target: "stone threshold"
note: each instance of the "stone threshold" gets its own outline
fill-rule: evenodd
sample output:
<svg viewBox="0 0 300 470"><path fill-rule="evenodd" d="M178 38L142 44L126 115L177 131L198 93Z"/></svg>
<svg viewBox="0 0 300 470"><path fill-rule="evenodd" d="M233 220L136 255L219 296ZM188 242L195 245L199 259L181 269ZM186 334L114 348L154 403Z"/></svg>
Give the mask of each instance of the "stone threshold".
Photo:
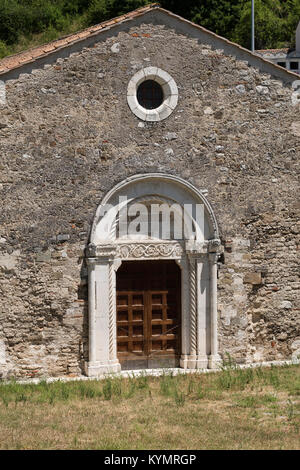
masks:
<svg viewBox="0 0 300 470"><path fill-rule="evenodd" d="M220 372L222 368L214 369L193 369L171 368L167 368L163 369L148 369L128 370L117 373L105 374L98 377L89 377L82 375L83 376L69 377L67 376L43 378L44 377L17 380L14 382L21 384L38 384L42 381L48 383L52 383L60 381L63 382L80 381L103 380L109 377L112 378L123 378L147 376L160 377L158 376L167 375L192 374L213 373ZM236 369L241 369L265 367L293 365L300 365L300 359L293 359L291 360L274 361L243 364L236 364ZM7 384L12 382L4 380L4 381L0 383Z"/></svg>

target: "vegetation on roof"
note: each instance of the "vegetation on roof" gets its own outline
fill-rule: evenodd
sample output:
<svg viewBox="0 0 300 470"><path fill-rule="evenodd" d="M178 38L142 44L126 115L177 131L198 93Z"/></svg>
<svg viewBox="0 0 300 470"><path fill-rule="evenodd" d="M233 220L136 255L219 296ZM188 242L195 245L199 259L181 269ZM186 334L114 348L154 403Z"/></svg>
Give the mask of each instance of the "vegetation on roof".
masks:
<svg viewBox="0 0 300 470"><path fill-rule="evenodd" d="M0 0L0 58L58 38L128 12L140 7L153 3L153 0ZM170 11L205 27L216 33L245 47L250 47L251 22L251 0L186 0L182 2L175 0L161 0L159 5ZM296 27L300 19L300 0L255 0L256 6L256 49L263 49L283 47L293 47Z"/></svg>

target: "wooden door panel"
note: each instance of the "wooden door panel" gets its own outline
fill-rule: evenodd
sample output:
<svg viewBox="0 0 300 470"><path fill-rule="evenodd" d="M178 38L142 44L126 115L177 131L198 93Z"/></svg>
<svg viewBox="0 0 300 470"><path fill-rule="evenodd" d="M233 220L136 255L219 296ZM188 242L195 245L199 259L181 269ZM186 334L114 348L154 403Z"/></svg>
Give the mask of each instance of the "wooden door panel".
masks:
<svg viewBox="0 0 300 470"><path fill-rule="evenodd" d="M179 363L180 345L180 304L180 269L171 262L148 262L132 263L127 266L123 266L117 279L117 346L118 356L123 369L131 369L153 367L174 367Z"/></svg>
<svg viewBox="0 0 300 470"><path fill-rule="evenodd" d="M144 328L144 318L145 314L144 303L144 293L135 291L117 292L117 350L121 362L124 357L133 356L139 356L144 355L144 345L145 341Z"/></svg>

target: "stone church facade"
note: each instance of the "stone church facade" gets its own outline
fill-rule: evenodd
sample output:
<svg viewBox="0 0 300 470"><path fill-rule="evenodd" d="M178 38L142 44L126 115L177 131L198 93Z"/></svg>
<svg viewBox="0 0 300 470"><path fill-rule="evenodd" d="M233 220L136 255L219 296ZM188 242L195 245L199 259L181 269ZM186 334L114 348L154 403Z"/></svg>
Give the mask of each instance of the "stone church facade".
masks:
<svg viewBox="0 0 300 470"><path fill-rule="evenodd" d="M95 376L124 369L175 367L192 369L215 368L228 352L239 364L296 358L300 355L299 310L299 183L300 115L295 75L234 44L155 5L151 5L71 36L0 61L0 196L0 378L81 375ZM121 233L121 209L127 209L127 222L134 203L146 207L162 204L172 213L172 206L202 207L200 223L192 210L188 224L195 235L162 237L159 229L156 238L144 232L133 238Z"/></svg>

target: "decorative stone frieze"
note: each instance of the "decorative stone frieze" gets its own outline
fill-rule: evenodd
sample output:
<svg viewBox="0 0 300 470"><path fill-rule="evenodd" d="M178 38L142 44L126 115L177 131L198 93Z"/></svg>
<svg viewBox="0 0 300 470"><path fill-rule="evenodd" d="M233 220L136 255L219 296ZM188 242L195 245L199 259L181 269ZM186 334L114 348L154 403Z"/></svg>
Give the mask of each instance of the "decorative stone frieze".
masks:
<svg viewBox="0 0 300 470"><path fill-rule="evenodd" d="M118 244L116 249L117 251L117 255L122 259L153 259L166 258L171 259L180 258L183 254L183 249L181 244L176 242L164 243L153 243L138 243Z"/></svg>

